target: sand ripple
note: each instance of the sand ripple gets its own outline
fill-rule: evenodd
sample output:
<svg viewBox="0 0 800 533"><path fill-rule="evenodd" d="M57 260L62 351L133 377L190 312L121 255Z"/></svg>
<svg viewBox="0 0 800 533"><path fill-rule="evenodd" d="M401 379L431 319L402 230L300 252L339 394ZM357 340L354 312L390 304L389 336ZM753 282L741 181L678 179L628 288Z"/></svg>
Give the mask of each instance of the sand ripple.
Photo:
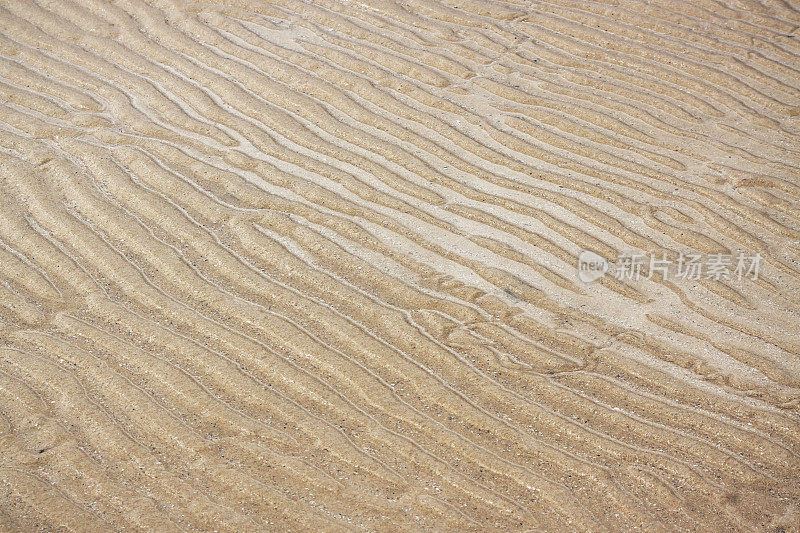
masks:
<svg viewBox="0 0 800 533"><path fill-rule="evenodd" d="M785 0L435 1L163 0L3 0L0 14L0 530L349 530L402 531L575 530L794 530L800 528L800 317L800 12ZM612 261L622 252L675 255L758 253L764 258L758 280L672 279L578 281L576 265L584 248Z"/></svg>

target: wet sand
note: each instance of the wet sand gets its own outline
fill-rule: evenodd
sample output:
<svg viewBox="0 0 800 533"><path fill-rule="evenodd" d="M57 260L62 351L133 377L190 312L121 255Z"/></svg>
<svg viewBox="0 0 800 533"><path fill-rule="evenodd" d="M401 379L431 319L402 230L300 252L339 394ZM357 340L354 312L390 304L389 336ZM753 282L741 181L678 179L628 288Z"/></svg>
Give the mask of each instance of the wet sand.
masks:
<svg viewBox="0 0 800 533"><path fill-rule="evenodd" d="M791 0L439 1L157 0L3 0L0 14L0 531L800 531L800 12ZM584 249L613 264L625 252L677 262L682 255L761 257L759 275L681 277L670 271L637 278L607 274L588 284L578 278L578 257Z"/></svg>

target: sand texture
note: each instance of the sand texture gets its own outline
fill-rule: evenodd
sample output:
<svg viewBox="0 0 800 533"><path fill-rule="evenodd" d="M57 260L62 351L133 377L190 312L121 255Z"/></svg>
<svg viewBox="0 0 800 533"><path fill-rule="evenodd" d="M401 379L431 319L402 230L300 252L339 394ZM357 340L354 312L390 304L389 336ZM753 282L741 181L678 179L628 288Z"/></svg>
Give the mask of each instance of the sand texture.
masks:
<svg viewBox="0 0 800 533"><path fill-rule="evenodd" d="M0 531L648 531L800 531L800 5L794 0L0 0ZM636 279L607 274L590 283L579 279L578 259L584 249L615 267L619 254L636 253L676 262L684 254L761 257L759 275L679 277L667 271Z"/></svg>

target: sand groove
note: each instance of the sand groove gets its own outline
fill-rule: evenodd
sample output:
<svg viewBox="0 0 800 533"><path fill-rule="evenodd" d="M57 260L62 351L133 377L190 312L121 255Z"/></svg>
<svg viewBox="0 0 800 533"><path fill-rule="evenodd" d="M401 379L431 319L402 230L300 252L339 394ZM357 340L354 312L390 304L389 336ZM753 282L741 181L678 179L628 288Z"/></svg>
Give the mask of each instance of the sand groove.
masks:
<svg viewBox="0 0 800 533"><path fill-rule="evenodd" d="M391 2L214 0L3 0L0 17L0 530L552 530L800 530L800 309L796 296L800 286L800 11L783 1L731 0L585 2L464 0ZM764 260L758 280L577 280L576 264L584 248L612 261L623 251L663 255L760 253Z"/></svg>

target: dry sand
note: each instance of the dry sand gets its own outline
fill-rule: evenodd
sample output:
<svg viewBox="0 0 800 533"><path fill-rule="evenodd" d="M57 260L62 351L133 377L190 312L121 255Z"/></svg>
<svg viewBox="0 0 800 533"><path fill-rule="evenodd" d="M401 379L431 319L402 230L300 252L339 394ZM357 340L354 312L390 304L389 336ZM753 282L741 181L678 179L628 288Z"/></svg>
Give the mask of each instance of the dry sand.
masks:
<svg viewBox="0 0 800 533"><path fill-rule="evenodd" d="M347 530L398 531L799 531L800 518L800 14L796 0L444 0L320 0L2 0L0 21L0 531ZM649 279L579 281L578 256L584 248L614 262L619 254L761 254L760 276L688 279L658 273Z"/></svg>

